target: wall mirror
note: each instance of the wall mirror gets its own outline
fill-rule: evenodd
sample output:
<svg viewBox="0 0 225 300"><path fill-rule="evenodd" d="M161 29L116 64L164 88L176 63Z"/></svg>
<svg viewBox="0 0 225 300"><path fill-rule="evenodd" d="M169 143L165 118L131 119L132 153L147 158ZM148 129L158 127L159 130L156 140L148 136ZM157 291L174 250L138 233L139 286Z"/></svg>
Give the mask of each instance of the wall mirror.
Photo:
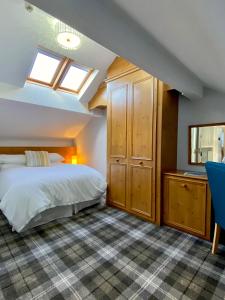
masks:
<svg viewBox="0 0 225 300"><path fill-rule="evenodd" d="M225 127L225 123L218 124L214 124L200 125L189 126L189 164L202 165L207 161L222 162L225 155L224 142Z"/></svg>

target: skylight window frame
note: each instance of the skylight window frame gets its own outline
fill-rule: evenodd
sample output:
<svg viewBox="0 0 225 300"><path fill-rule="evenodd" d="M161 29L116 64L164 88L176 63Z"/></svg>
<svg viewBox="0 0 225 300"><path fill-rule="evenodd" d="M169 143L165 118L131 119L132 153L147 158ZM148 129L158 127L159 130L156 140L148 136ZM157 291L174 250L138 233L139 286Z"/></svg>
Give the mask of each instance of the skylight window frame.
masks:
<svg viewBox="0 0 225 300"><path fill-rule="evenodd" d="M63 57L52 52L44 49L41 49L39 48L33 65L31 70L32 70L36 61L37 57L39 53L47 56L48 57L53 58L59 60L59 64L52 79L50 83L30 77L30 74L29 77L28 76L27 81L32 83L40 85L45 86L52 88L54 84L57 77L57 75L60 71L61 70L63 65L65 61L65 57Z"/></svg>
<svg viewBox="0 0 225 300"><path fill-rule="evenodd" d="M57 90L63 91L71 93L79 94L85 83L86 83L93 71L93 69L83 66L73 61L70 61L72 62L68 65L66 70L63 75L60 79L60 81L58 85ZM63 87L61 85L64 79L67 75L71 67L75 67L81 70L83 70L87 72L86 76L84 78L80 84L78 88L79 89L71 89Z"/></svg>
<svg viewBox="0 0 225 300"><path fill-rule="evenodd" d="M60 62L50 83L33 78L29 76L27 79L27 82L51 88L54 90L75 94L79 94L80 91L83 87L89 78L93 71L93 69L83 66L77 63L73 60L69 58L58 55L49 50L45 49L39 48L37 54L38 55L40 53L45 55L51 58L54 58L60 61ZM79 69L86 71L87 73L85 77L80 84L78 89L71 89L62 87L61 85L64 79L72 66L73 66ZM37 56L36 57L33 66L31 70L33 69Z"/></svg>

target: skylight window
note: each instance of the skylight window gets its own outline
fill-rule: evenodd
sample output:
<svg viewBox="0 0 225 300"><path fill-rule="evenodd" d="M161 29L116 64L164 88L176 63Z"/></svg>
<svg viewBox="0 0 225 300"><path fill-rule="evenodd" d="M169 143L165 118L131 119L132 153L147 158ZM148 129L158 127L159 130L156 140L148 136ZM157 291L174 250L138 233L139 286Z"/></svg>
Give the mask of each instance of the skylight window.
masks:
<svg viewBox="0 0 225 300"><path fill-rule="evenodd" d="M89 70L82 69L75 65L71 65L68 70L59 87L59 88L67 90L72 91L78 92L83 84L86 80L86 79L89 74Z"/></svg>
<svg viewBox="0 0 225 300"><path fill-rule="evenodd" d="M30 76L31 79L48 84L51 84L52 82L57 69L59 67L61 60L51 56L47 55L43 53L39 52L34 63Z"/></svg>
<svg viewBox="0 0 225 300"><path fill-rule="evenodd" d="M45 50L39 50L37 55L32 69L30 75L27 80L32 83L44 85L52 88L55 90L61 90L67 92L75 93L79 93L80 90L86 82L92 71L93 70L76 64L73 60L65 57L60 57Z"/></svg>

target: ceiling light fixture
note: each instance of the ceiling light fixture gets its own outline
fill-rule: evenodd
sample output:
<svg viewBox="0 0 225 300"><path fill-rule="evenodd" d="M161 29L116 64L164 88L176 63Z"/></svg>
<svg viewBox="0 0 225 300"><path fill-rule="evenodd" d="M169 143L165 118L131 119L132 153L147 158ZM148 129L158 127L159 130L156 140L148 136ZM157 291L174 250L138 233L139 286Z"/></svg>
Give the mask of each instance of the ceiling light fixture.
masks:
<svg viewBox="0 0 225 300"><path fill-rule="evenodd" d="M57 31L57 41L60 45L61 47L65 49L72 50L78 49L81 43L81 39L80 38L81 34L69 26L60 21L56 23Z"/></svg>

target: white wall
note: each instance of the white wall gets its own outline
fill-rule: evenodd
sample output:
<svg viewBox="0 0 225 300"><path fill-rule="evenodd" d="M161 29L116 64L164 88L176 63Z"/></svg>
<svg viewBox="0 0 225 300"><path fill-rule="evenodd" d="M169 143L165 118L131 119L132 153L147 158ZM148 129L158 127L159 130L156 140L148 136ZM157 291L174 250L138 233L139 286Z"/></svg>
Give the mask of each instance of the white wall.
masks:
<svg viewBox="0 0 225 300"><path fill-rule="evenodd" d="M79 163L88 165L94 168L99 171L102 175L106 177L107 149L107 131L106 114L106 110L105 113L101 116L96 117L92 118L83 130L79 134L76 138L75 142L77 149Z"/></svg>
<svg viewBox="0 0 225 300"><path fill-rule="evenodd" d="M15 138L19 139L24 138L31 138L35 139L42 138L61 138L74 139L88 122L92 118L91 114L78 113L78 112L53 108L21 102L9 100L0 100L0 138Z"/></svg>
<svg viewBox="0 0 225 300"><path fill-rule="evenodd" d="M204 171L204 167L199 167L188 165L188 125L203 124L214 123L225 122L225 94L219 93L210 89L206 89L203 98L198 100L190 100L180 95L179 107L178 128L178 169L187 170L191 170Z"/></svg>

